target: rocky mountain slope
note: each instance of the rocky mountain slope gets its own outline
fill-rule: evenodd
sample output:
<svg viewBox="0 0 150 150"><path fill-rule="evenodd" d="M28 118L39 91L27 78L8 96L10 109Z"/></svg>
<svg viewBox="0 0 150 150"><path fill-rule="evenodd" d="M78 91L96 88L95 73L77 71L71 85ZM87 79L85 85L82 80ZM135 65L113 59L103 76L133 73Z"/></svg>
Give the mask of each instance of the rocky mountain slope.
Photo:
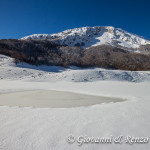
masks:
<svg viewBox="0 0 150 150"><path fill-rule="evenodd" d="M142 37L135 35L121 29L112 27L110 26L106 26L102 27L85 27L72 29L63 31L63 32L52 34L36 34L28 36L21 38L22 40L33 39L40 39L45 40L47 39L52 40L57 44L61 45L74 46L80 46L83 48L87 48L92 46L105 45L110 45L124 48L130 51L140 52L140 46L150 44L150 41L147 40Z"/></svg>

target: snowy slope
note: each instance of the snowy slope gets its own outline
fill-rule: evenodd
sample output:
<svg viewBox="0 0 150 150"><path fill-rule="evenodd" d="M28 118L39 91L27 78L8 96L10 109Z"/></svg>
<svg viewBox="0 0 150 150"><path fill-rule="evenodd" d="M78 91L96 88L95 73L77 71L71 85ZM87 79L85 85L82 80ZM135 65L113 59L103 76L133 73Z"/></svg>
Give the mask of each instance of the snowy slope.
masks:
<svg viewBox="0 0 150 150"><path fill-rule="evenodd" d="M48 81L52 82L61 81L65 81L82 82L107 80L124 81L134 82L149 81L150 81L150 72L148 71L130 71L112 70L108 70L100 68L91 68L83 69L76 67L73 66L69 68L65 68L56 66L40 66L38 67L30 65L25 63L21 63L16 66L14 63L12 58L2 55L0 55L0 80L6 79L17 80L39 81Z"/></svg>
<svg viewBox="0 0 150 150"><path fill-rule="evenodd" d="M51 39L55 41L57 43L61 45L65 45L72 46L79 45L83 47L83 48L87 48L91 46L94 46L106 44L110 44L116 46L121 46L127 48L129 48L138 49L140 45L143 45L150 44L150 41L138 36L125 31L119 28L115 28L110 26L105 26L103 27L85 27L66 30L62 32L54 34L36 34L28 36L21 38L22 40L31 39L40 39L44 40L47 39Z"/></svg>

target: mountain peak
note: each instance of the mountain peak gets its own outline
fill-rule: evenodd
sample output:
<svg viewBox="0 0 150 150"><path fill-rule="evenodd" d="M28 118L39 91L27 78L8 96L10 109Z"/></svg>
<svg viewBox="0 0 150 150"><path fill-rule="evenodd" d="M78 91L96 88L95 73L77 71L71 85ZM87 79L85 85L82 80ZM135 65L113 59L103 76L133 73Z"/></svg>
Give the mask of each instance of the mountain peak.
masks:
<svg viewBox="0 0 150 150"><path fill-rule="evenodd" d="M62 45L75 46L80 46L84 48L87 48L92 46L103 45L112 45L114 46L128 48L137 50L141 45L143 45L150 44L150 41L147 40L141 37L123 30L119 28L117 28L110 26L98 26L94 27L85 27L70 29L58 33L52 34L35 34L21 38L21 40L38 39L45 40L47 39L52 40L58 44Z"/></svg>

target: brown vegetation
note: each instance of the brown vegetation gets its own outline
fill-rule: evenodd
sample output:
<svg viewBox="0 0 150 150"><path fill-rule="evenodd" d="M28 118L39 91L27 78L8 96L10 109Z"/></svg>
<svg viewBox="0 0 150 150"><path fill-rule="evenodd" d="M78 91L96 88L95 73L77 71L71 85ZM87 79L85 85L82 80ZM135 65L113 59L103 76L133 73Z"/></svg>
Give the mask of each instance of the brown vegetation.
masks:
<svg viewBox="0 0 150 150"><path fill-rule="evenodd" d="M103 45L99 46L91 47L87 49L84 49L79 46L74 47L62 46L54 44L52 41L48 40L20 40L11 39L7 40L0 40L0 54L2 54L15 58L15 62L17 65L18 61L19 61L28 63L34 65L57 65L67 67L71 65L73 65L81 67L96 67L111 68L125 70L150 70L150 55L147 55L126 51L120 48L112 47L114 46Z"/></svg>

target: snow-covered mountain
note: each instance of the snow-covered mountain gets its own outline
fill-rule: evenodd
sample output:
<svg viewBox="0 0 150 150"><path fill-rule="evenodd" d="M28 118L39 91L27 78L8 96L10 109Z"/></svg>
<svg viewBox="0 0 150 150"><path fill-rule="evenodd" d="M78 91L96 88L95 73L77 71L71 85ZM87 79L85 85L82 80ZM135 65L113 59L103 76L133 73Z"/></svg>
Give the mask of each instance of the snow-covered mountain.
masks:
<svg viewBox="0 0 150 150"><path fill-rule="evenodd" d="M119 46L132 49L137 49L142 45L150 44L150 41L147 40L142 37L132 34L119 28L117 28L109 26L99 27L100 26L96 27L84 27L66 30L62 32L53 34L35 34L21 38L22 40L31 39L40 39L44 40L46 39L50 39L57 43L58 44L62 45L75 46L82 46L83 48L87 48L92 46L103 45L103 44L108 45Z"/></svg>

